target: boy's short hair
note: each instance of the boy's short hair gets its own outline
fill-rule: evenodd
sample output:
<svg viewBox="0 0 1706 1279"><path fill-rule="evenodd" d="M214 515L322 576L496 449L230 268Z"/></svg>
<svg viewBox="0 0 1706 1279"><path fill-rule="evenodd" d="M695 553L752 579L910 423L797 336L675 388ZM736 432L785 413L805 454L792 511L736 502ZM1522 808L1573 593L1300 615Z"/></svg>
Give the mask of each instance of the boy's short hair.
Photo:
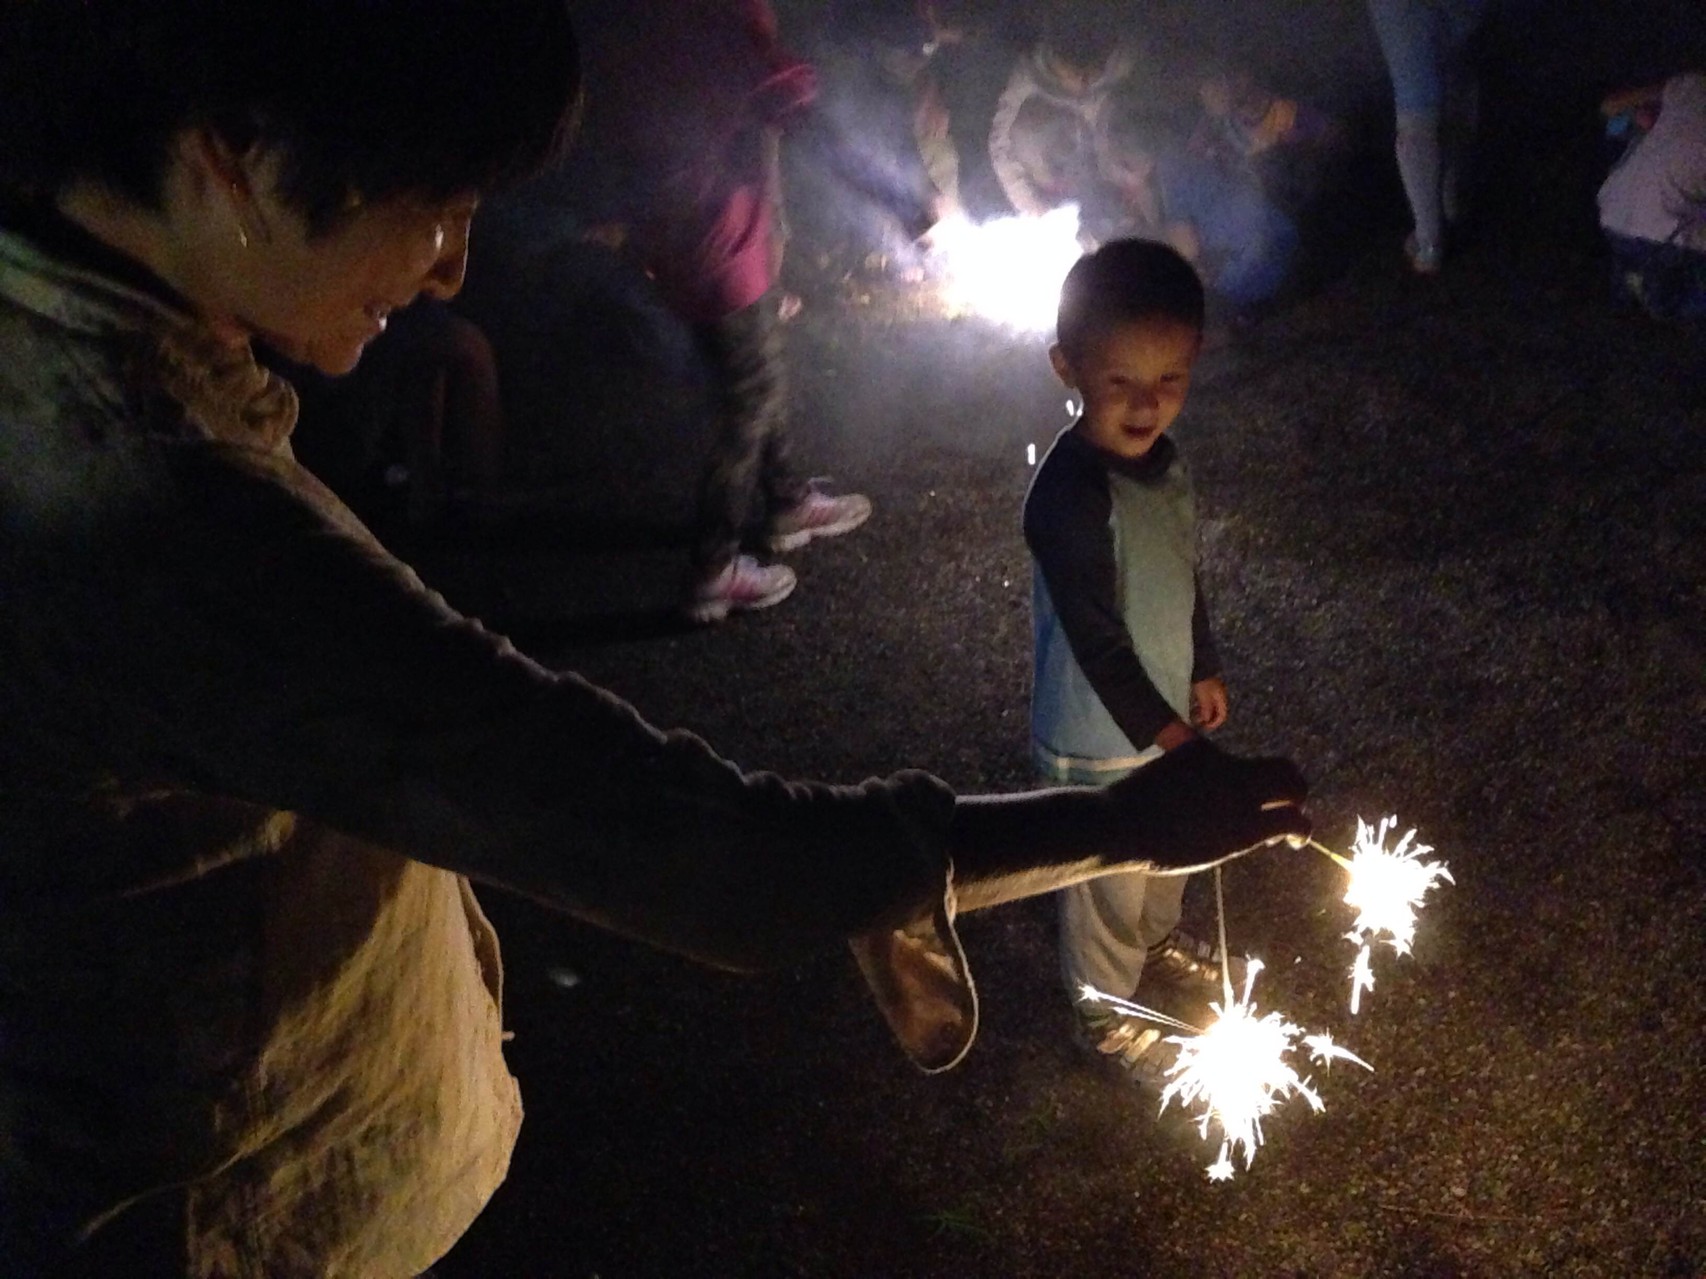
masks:
<svg viewBox="0 0 1706 1279"><path fill-rule="evenodd" d="M0 17L0 185L48 199L80 181L94 181L148 208L159 208L173 140L182 131L205 126L240 154L252 148L274 151L280 160L280 193L318 235L334 227L355 199L375 202L402 195L444 198L471 190L488 191L539 169L559 153L576 118L580 91L579 57L563 0L18 0L3 0Z"/></svg>
<svg viewBox="0 0 1706 1279"><path fill-rule="evenodd" d="M1135 238L1115 240L1080 258L1069 272L1063 285L1057 316L1057 340L1068 359L1078 358L1093 337L1120 323L1162 317L1184 323L1201 332L1204 322L1204 290L1196 271L1176 250L1160 242Z"/></svg>

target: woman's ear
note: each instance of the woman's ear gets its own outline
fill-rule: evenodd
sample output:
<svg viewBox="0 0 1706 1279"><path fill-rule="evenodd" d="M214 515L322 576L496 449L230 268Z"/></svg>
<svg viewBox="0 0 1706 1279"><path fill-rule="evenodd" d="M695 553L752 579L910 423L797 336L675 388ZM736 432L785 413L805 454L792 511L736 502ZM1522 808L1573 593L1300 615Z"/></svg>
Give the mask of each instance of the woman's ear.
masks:
<svg viewBox="0 0 1706 1279"><path fill-rule="evenodd" d="M271 243L271 227L257 200L257 181L264 185L267 177L258 162L263 154L256 148L241 154L223 137L211 128L200 126L184 130L178 140L178 155L196 190L210 203L223 203L228 207L235 224L236 235L246 249L252 242Z"/></svg>
<svg viewBox="0 0 1706 1279"><path fill-rule="evenodd" d="M1051 364L1058 378L1069 389L1077 390L1076 378L1066 354L1060 344L1056 343L1049 348L1049 356Z"/></svg>
<svg viewBox="0 0 1706 1279"><path fill-rule="evenodd" d="M179 136L176 151L180 161L193 178L206 187L246 200L252 196L249 176L240 156L219 134L204 125L184 130Z"/></svg>

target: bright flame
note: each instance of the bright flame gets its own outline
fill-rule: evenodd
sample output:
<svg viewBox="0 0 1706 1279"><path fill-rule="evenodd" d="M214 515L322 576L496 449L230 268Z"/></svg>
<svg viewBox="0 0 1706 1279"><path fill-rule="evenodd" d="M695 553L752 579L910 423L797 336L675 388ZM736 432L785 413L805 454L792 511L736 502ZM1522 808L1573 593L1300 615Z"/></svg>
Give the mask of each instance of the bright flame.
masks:
<svg viewBox="0 0 1706 1279"><path fill-rule="evenodd" d="M1195 1121L1205 1141L1213 1128L1219 1128L1219 1153L1206 1172L1211 1181L1229 1180L1234 1174L1233 1154L1241 1151L1247 1169L1262 1141L1261 1121L1292 1095L1300 1096L1318 1113L1325 1109L1320 1097L1285 1058L1296 1050L1300 1038L1313 1060L1328 1065L1335 1059L1348 1060L1371 1070L1367 1063L1334 1043L1328 1034L1308 1035L1277 1013L1258 1016L1250 999L1254 979L1263 966L1257 958L1249 961L1242 996L1226 1005L1210 1004L1218 1018L1205 1030L1167 1038L1178 1047L1178 1057L1166 1073L1170 1080L1161 1093L1161 1110L1177 1099L1183 1109L1201 1105ZM1103 1002L1132 1015L1194 1031L1190 1027L1135 1004L1085 986L1083 997Z"/></svg>
<svg viewBox="0 0 1706 1279"><path fill-rule="evenodd" d="M1350 877L1344 900L1360 912L1347 938L1360 948L1351 970L1352 986L1349 1006L1353 1015L1359 1011L1361 991L1374 988L1371 960L1373 944L1384 940L1399 955L1409 954L1416 924L1416 911L1425 895L1441 880L1454 882L1444 862L1422 861L1422 856L1433 851L1430 846L1412 843L1417 832L1411 828L1390 851L1385 847L1388 835L1397 825L1396 817L1386 817L1372 828L1359 817L1356 840L1346 868Z"/></svg>
<svg viewBox="0 0 1706 1279"><path fill-rule="evenodd" d="M972 313L1020 332L1048 332L1055 324L1061 286L1069 270L1082 254L1078 238L1079 217L1077 205L1064 205L1038 217L1008 216L977 224L962 214L951 215L931 230L931 250L946 305L952 313Z"/></svg>

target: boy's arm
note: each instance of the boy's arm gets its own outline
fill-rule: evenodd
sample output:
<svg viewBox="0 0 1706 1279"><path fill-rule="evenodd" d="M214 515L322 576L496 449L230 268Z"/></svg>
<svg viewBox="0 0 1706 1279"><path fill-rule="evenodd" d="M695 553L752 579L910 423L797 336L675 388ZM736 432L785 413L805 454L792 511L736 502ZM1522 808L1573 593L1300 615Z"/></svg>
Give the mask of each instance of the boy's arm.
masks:
<svg viewBox="0 0 1706 1279"><path fill-rule="evenodd" d="M1206 679L1218 677L1222 674L1222 666L1213 635L1200 575L1196 575L1192 621L1193 666L1190 680L1194 684Z"/></svg>
<svg viewBox="0 0 1706 1279"><path fill-rule="evenodd" d="M1066 438L1047 457L1025 505L1025 538L1045 582L1070 648L1094 691L1122 731L1140 748L1155 742L1169 748L1192 735L1150 680L1136 653L1118 605L1113 543L1109 525L1111 503L1105 473ZM1178 740L1158 741L1166 732Z"/></svg>

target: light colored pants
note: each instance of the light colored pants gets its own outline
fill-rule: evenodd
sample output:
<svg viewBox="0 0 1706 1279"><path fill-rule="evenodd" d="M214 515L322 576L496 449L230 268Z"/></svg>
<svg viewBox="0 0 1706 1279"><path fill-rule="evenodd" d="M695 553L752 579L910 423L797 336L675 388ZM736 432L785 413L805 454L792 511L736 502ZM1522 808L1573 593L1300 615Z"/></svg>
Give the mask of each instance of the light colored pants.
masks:
<svg viewBox="0 0 1706 1279"><path fill-rule="evenodd" d="M1128 999L1136 991L1149 948L1163 941L1179 922L1186 876L1153 876L1137 872L1105 876L1059 891L1059 947L1062 975L1070 998L1076 1005L1086 984L1112 995Z"/></svg>
<svg viewBox="0 0 1706 1279"><path fill-rule="evenodd" d="M1458 183L1475 126L1476 93L1465 47L1485 14L1487 0L1366 0L1392 83L1396 120L1396 160L1412 214L1417 248L1436 255L1441 245L1444 221L1458 216Z"/></svg>

